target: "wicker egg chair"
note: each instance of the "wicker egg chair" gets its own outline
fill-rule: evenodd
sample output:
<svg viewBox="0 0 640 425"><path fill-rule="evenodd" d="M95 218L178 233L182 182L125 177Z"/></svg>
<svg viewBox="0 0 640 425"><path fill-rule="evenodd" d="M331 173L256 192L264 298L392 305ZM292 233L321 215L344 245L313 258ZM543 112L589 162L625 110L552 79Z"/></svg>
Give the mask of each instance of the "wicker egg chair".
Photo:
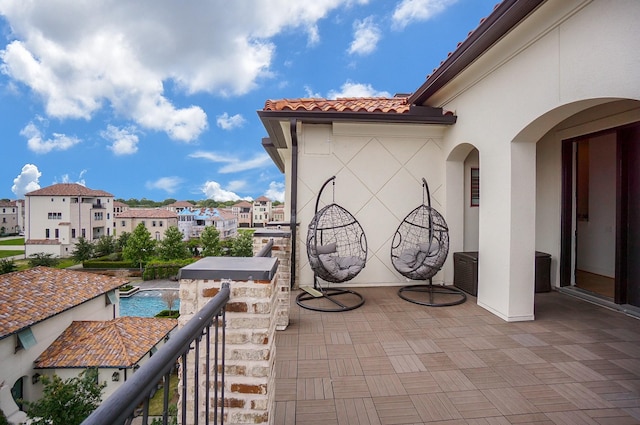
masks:
<svg viewBox="0 0 640 425"><path fill-rule="evenodd" d="M423 200L422 204L409 213L402 221L394 234L391 250L391 261L395 269L408 279L428 281L428 283L405 286L399 289L398 294L403 299L418 304L430 306L448 306L460 304L466 301L466 294L457 288L450 286L432 284L432 279L441 269L447 257L449 249L449 238L447 225L442 215L431 207L430 193L426 180L422 178Z"/></svg>
<svg viewBox="0 0 640 425"><path fill-rule="evenodd" d="M306 247L310 266L314 273L314 282L313 287L301 286L302 291L296 298L297 304L304 308L317 311L329 312L348 311L359 307L364 304L364 297L356 292L345 288L323 286L320 281L338 284L346 282L354 278L365 266L367 255L367 243L365 234L361 226L354 216L345 209L334 202L318 210L320 200L323 190L332 181L335 195L335 175L325 182L321 188L316 201L315 214L308 228Z"/></svg>

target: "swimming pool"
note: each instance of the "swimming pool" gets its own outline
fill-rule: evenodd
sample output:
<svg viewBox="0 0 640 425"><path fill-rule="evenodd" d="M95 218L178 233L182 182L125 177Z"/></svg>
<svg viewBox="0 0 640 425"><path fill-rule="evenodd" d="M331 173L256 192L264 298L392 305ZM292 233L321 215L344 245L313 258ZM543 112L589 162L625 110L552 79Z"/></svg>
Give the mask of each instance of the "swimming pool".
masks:
<svg viewBox="0 0 640 425"><path fill-rule="evenodd" d="M154 317L160 311L168 309L166 302L162 299L162 295L165 290L140 290L140 291L128 298L120 298L120 316ZM177 299L172 308L174 310L179 310L181 300Z"/></svg>

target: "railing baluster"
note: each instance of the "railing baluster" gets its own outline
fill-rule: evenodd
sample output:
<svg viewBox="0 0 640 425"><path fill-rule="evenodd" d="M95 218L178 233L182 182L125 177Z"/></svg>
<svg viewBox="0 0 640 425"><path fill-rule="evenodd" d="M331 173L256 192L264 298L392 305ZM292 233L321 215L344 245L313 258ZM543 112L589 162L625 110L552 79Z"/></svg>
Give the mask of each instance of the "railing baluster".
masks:
<svg viewBox="0 0 640 425"><path fill-rule="evenodd" d="M198 416L199 400L199 356L200 338L196 338L195 342L194 361L194 400L193 407L194 421L194 425L198 425L199 420Z"/></svg>
<svg viewBox="0 0 640 425"><path fill-rule="evenodd" d="M210 411L209 407L210 393L210 351L210 344L211 322L206 329L206 359L205 368L207 372L205 375L205 424L208 425L209 423L209 417Z"/></svg>
<svg viewBox="0 0 640 425"><path fill-rule="evenodd" d="M169 418L170 385L171 375L175 367L176 359L180 359L180 371L182 378L182 403L180 415L182 424L190 425L187 421L187 414L189 403L187 399L187 387L192 384L188 379L189 368L187 362L189 352L195 340L195 358L193 378L195 398L194 406L195 424L199 421L198 409L199 399L199 353L203 332L207 333L206 395L205 422L209 424L210 380L210 339L211 325L215 323L216 340L214 344L216 348L214 369L216 378L215 386L216 394L214 403L216 422L218 414L218 403L220 408L220 418L224 416L224 402L219 403L218 392L224 400L224 346L225 342L224 315L224 308L229 299L230 291L228 283L224 283L216 296L212 299L190 320L180 329L141 367L128 379L85 420L81 425L121 425L130 424L140 404L143 406L142 424L149 425L149 405L150 395L160 380L164 377L164 405L162 418L163 424L168 424ZM218 329L222 325L222 356L218 356ZM221 372L221 392L218 388L218 368ZM223 317L223 324L219 325L219 316ZM217 364L221 361L222 365Z"/></svg>

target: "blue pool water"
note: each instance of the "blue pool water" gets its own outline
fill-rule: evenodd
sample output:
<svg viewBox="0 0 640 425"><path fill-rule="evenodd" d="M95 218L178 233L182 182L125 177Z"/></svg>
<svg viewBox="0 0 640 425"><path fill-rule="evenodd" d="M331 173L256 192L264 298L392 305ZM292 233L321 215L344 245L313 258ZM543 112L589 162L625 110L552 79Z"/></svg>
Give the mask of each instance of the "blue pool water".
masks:
<svg viewBox="0 0 640 425"><path fill-rule="evenodd" d="M168 309L167 305L162 298L163 291L157 290L142 290L127 298L120 298L120 316L154 317L160 311ZM171 309L175 310L179 310L180 302L178 298Z"/></svg>

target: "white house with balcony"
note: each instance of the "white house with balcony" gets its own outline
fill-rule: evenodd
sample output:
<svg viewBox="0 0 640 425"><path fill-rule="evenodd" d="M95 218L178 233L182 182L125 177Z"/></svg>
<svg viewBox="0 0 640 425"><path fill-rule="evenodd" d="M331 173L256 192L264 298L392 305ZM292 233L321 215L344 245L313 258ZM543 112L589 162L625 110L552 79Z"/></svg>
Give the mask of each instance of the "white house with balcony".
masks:
<svg viewBox="0 0 640 425"><path fill-rule="evenodd" d="M95 190L76 183L59 183L30 192L25 195L25 252L26 256L42 252L52 254L59 257L65 257L70 256L78 239L82 237L90 241L112 234L111 224L113 217L114 196L102 190Z"/></svg>
<svg viewBox="0 0 640 425"><path fill-rule="evenodd" d="M16 400L23 399L29 401L37 400L42 395L42 386L38 378L43 372L35 368L37 358L75 321L102 321L114 319L119 315L118 288L127 283L127 279L111 277L92 273L44 267L37 267L32 269L0 275L0 407L11 423L23 423L26 417Z"/></svg>
<svg viewBox="0 0 640 425"><path fill-rule="evenodd" d="M354 286L406 284L390 262L390 245L396 228L405 215L422 202L421 178L428 180L433 206L447 219L451 252L477 252L477 304L508 321L534 320L535 257L538 250L551 255L550 285L559 290L571 290L586 285L581 276L586 273L609 282L610 294L593 297L618 309L640 309L640 127L640 32L637 24L640 2L632 0L503 0L442 62L412 94L393 98L301 99L268 100L258 113L269 136L262 144L285 176L287 217L293 231L300 285L309 285L313 277L305 252L305 231L314 214L314 200L324 180L336 175L335 200L358 218L366 233L370 251L365 269L348 284ZM450 254L435 282L453 284L454 260ZM322 205L333 201L329 195Z"/></svg>
<svg viewBox="0 0 640 425"><path fill-rule="evenodd" d="M186 240L193 238L199 238L206 227L213 226L218 230L220 239L225 239L237 237L238 221L237 216L230 210L219 208L186 208L178 213L178 227L183 235L183 239Z"/></svg>
<svg viewBox="0 0 640 425"><path fill-rule="evenodd" d="M253 227L266 227L268 222L273 221L272 214L272 201L268 198L264 196L260 196L253 201Z"/></svg>

